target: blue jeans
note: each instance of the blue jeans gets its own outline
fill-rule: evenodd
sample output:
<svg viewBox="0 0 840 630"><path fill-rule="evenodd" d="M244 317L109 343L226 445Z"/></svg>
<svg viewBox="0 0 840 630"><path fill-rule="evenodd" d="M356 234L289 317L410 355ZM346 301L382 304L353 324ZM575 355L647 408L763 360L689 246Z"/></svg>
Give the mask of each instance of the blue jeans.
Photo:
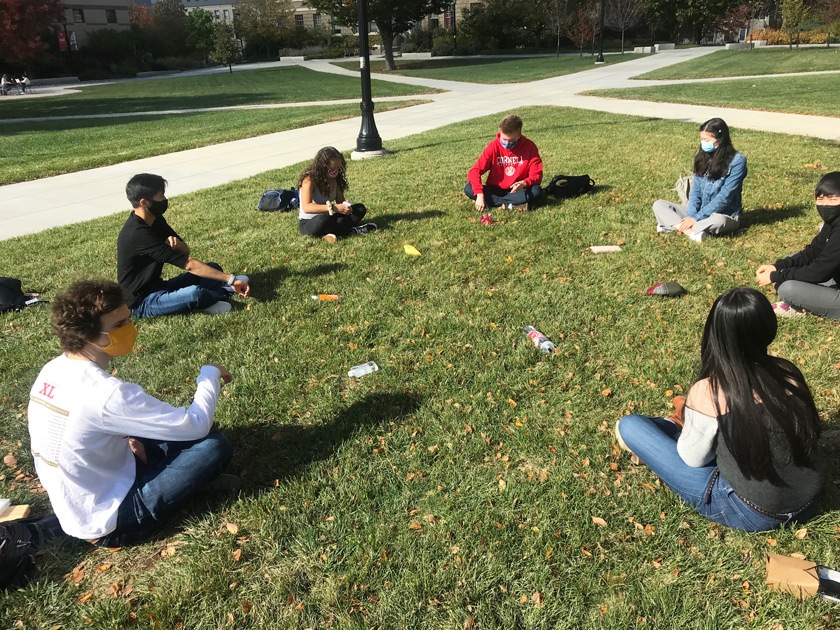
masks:
<svg viewBox="0 0 840 630"><path fill-rule="evenodd" d="M206 484L220 475L232 458L233 450L231 443L220 432L214 431L201 440L186 442L164 442L139 438L146 450L148 465L136 460L136 480L118 509L116 530L96 541L99 546L112 547L135 543L149 536L169 516Z"/></svg>
<svg viewBox="0 0 840 630"><path fill-rule="evenodd" d="M206 308L219 301L231 298L231 293L224 288L225 284L219 281L202 278L191 273L183 273L164 282L161 288L146 295L131 311L133 317L138 318L190 313ZM221 271L221 266L217 263L210 261L209 266Z"/></svg>
<svg viewBox="0 0 840 630"><path fill-rule="evenodd" d="M716 462L700 468L689 467L677 452L677 440L681 430L679 426L664 418L648 417L633 414L621 418L618 425L618 432L629 449L636 455L674 492L706 518L731 528L746 531L764 531L774 529L784 524L806 520L814 514L815 508L814 503L798 514L788 514L778 518L765 515L745 504L735 493L731 486L718 472Z"/></svg>
<svg viewBox="0 0 840 630"><path fill-rule="evenodd" d="M502 189L498 187L490 185L484 185L485 205L489 208L496 207L510 204L519 205L527 203L531 204L537 201L543 192L539 185L534 184L515 193L510 193L510 189ZM464 188L464 194L471 199L475 201L476 195L469 181Z"/></svg>

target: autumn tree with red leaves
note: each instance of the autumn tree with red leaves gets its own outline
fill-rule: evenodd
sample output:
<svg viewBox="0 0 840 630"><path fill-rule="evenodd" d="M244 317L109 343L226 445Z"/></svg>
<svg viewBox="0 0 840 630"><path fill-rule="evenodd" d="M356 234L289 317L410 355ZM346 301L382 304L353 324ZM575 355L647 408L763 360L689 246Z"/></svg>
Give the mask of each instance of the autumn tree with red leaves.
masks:
<svg viewBox="0 0 840 630"><path fill-rule="evenodd" d="M43 32L64 15L64 4L59 0L0 0L0 59L7 63L20 63L32 59L45 45L42 39Z"/></svg>
<svg viewBox="0 0 840 630"><path fill-rule="evenodd" d="M595 3L591 0L586 0L579 7L576 15L567 28L566 33L568 37L575 45L579 50L580 58L583 59L583 49L586 44L594 40L599 31L599 24L593 22L592 15L595 9Z"/></svg>

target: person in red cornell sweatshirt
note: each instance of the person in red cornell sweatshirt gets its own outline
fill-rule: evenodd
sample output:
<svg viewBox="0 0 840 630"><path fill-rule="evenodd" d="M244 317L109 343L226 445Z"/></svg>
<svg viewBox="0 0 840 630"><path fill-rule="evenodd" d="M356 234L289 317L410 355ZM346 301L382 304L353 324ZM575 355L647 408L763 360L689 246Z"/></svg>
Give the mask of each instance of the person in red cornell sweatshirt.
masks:
<svg viewBox="0 0 840 630"><path fill-rule="evenodd" d="M522 135L522 119L516 115L508 115L500 122L498 135L487 146L467 175L468 182L464 189L464 194L474 201L476 209L480 212L488 208L502 206L510 210L527 211L529 204L533 204L542 194L541 184L543 173L543 165L538 149L534 142ZM486 183L482 184L482 176L489 171Z"/></svg>

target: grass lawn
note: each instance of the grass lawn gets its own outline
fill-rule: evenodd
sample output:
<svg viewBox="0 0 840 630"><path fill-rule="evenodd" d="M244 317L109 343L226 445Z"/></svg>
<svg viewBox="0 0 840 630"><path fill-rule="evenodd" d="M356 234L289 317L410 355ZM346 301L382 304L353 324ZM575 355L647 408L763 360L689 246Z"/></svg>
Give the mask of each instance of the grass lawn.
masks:
<svg viewBox="0 0 840 630"><path fill-rule="evenodd" d="M371 72L382 72L399 75L477 83L515 83L532 81L574 73L595 68L594 59L586 53L583 59L573 56L508 59L488 58L464 59L397 60L397 70L393 72L388 71L384 61L371 61ZM636 59L642 55L628 54L621 55L605 55L605 64L613 64ZM359 70L358 62L342 62L335 64L350 70Z"/></svg>
<svg viewBox="0 0 840 630"><path fill-rule="evenodd" d="M215 112L174 115L158 115L121 118L109 118L0 124L0 128L6 140L0 148L0 184L24 181L157 155L358 116L360 106L348 104L280 109ZM384 101L376 104L378 112L415 104L419 101L392 102Z"/></svg>
<svg viewBox="0 0 840 630"><path fill-rule="evenodd" d="M663 68L635 77L641 79L685 79L790 73L835 70L840 69L840 47L835 46L831 48L806 48L789 51L787 47L768 49L738 50L723 50L701 57ZM832 77L826 77L822 80L833 81Z"/></svg>
<svg viewBox="0 0 840 630"><path fill-rule="evenodd" d="M837 143L737 130L736 141L751 163L745 193L749 230L699 245L679 236L656 236L650 207L689 166L696 146L696 125L558 108L532 108L521 111L551 173L590 173L600 187L586 197L547 205L529 214L494 213L496 222L484 228L461 191L467 169L496 130L498 114L389 143L390 157L349 164L350 200L366 202L379 232L332 245L298 236L296 215L259 213L252 209L263 189L296 176L301 165L171 200L168 218L200 258L216 260L252 278L254 295L226 316L172 317L140 322L136 354L114 362L118 375L175 404L188 404L201 362L226 363L236 380L223 389L216 421L233 441L244 486L241 498L224 502L195 501L158 541L112 552L66 542L40 553L38 580L19 592L3 595L0 627L30 627L337 628L812 628L837 625L836 605L817 599L801 602L765 588L764 554L800 552L813 561L837 567L838 486L829 482L820 506L825 513L799 531L747 534L726 530L693 514L644 467L634 467L614 445L613 424L625 412L667 413L672 395L688 387L696 370L703 322L713 299L726 288L752 282L756 265L801 247L818 229L811 191L822 173L813 162L836 163ZM25 413L29 389L40 367L59 352L43 308L0 317L0 452L16 456L16 466L0 465L0 494L44 512L49 504L34 484ZM115 277L115 240L124 214L0 243L0 267L49 297L81 276ZM808 317L781 321L774 351L799 364L828 423L826 467L838 479L838 324ZM647 298L645 288L667 278L679 280L690 292L681 299ZM521 331L533 323L558 343L555 356L538 354ZM357 381L345 377L350 365L376 360L382 370ZM623 244L619 254L591 255L590 244ZM313 303L308 296L319 291L340 293L339 303ZM423 252L419 258L403 254L406 242Z"/></svg>
<svg viewBox="0 0 840 630"><path fill-rule="evenodd" d="M357 97L360 93L360 85L357 79L324 73L296 66L242 72L133 81L83 87L79 94L50 98L28 99L0 98L0 119L155 111L272 103L307 102ZM395 96L438 92L433 89L379 81L372 81L373 97Z"/></svg>
<svg viewBox="0 0 840 630"><path fill-rule="evenodd" d="M717 81L710 83L680 84L656 87L598 90L587 93L591 95L617 98L731 107L802 114L811 114L838 117L838 92L834 87L840 78L830 75L819 76L787 77Z"/></svg>

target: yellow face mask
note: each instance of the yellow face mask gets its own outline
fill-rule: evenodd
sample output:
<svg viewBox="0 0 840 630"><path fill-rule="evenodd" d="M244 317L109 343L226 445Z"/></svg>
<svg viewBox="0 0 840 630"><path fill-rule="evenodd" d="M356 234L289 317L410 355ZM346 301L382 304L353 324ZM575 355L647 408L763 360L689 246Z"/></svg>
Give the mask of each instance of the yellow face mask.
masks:
<svg viewBox="0 0 840 630"><path fill-rule="evenodd" d="M137 337L137 330L135 326L131 321L124 325L109 332L100 333L109 337L109 344L101 348L108 355L112 357L118 357L123 356L131 352Z"/></svg>

